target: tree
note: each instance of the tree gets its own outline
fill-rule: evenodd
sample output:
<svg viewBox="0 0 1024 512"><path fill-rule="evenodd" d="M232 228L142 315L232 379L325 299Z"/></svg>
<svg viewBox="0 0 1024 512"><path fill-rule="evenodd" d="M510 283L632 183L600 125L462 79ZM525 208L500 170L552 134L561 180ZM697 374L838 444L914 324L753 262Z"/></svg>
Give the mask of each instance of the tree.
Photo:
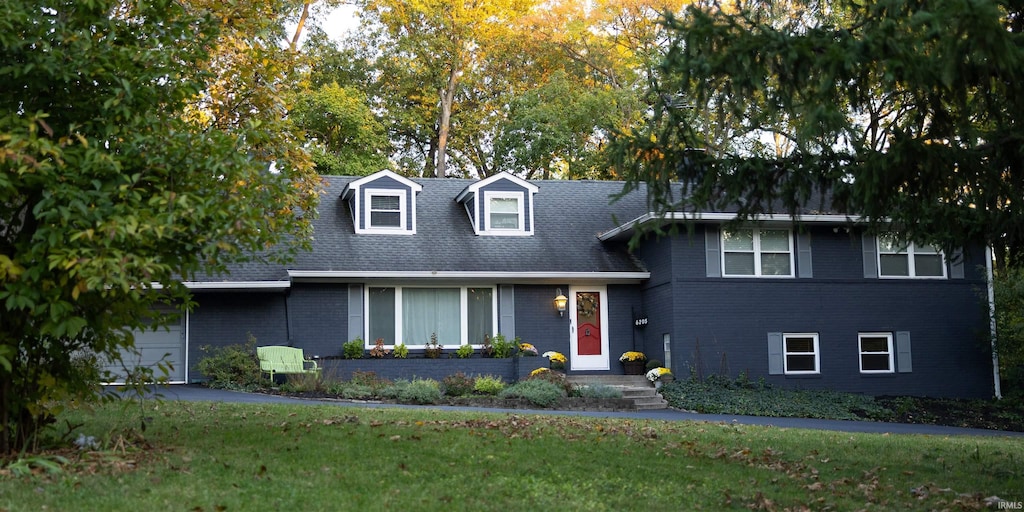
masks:
<svg viewBox="0 0 1024 512"><path fill-rule="evenodd" d="M304 128L309 147L317 172L321 174L365 176L390 167L388 157L390 146L385 130L370 110L367 97L359 90L333 83L312 91L305 91L298 93L290 114L300 128Z"/></svg>
<svg viewBox="0 0 1024 512"><path fill-rule="evenodd" d="M89 361L97 355L114 357L133 346L131 332L167 321L150 307L158 303L188 305L187 290L180 284L200 271L223 272L230 263L251 260L282 260L308 243L310 217L315 211L318 183L296 148L285 148L251 110L195 109L195 100L216 106L218 71L231 68L240 76L253 73L235 65L219 68L214 49L233 18L180 2L157 0L126 3L115 0L40 2L14 0L0 7L0 44L5 60L0 69L0 248L0 455L32 447L40 430L53 420L61 400L72 395L95 396L98 373ZM273 106L259 97L267 89L238 87L234 105ZM267 172L271 162L279 162L276 172Z"/></svg>
<svg viewBox="0 0 1024 512"><path fill-rule="evenodd" d="M1019 121L1024 113L1024 99L1016 92L1024 71L1021 5L1004 1L890 0L879 2L835 2L791 2L791 16L774 18L746 4L728 12L713 7L691 8L683 16L666 20L676 38L661 66L661 81L652 93L657 99L646 128L618 134L615 155L631 186L647 182L659 210L740 206L743 218L763 211L776 199L794 212L820 193L830 194L836 209L865 217L874 229L897 230L912 239L952 248L973 240L1019 248L1024 241L1024 217L1017 204L1024 195L1024 136ZM705 112L743 120L732 125L729 145L701 129ZM775 135L790 142L782 151L763 151L765 138ZM680 180L689 186L689 195L671 198L667 183Z"/></svg>

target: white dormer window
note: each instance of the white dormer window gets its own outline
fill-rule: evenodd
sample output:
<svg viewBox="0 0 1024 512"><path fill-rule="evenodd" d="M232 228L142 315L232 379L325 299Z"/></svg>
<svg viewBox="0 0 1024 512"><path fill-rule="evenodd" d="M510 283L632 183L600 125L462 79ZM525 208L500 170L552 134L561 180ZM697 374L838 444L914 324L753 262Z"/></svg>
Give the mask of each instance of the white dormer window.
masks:
<svg viewBox="0 0 1024 512"><path fill-rule="evenodd" d="M347 203L352 216L354 233L363 234L410 235L416 234L416 195L423 190L421 185L386 169L351 182L343 189L341 196Z"/></svg>
<svg viewBox="0 0 1024 512"><path fill-rule="evenodd" d="M487 225L483 231L494 233L508 232L513 233L522 233L524 229L524 215L523 194L515 192L485 192L485 216Z"/></svg>
<svg viewBox="0 0 1024 512"><path fill-rule="evenodd" d="M454 199L465 208L476 234L490 236L531 236L535 233L534 216L534 196L539 190L537 186L508 173L502 172L468 186Z"/></svg>
<svg viewBox="0 0 1024 512"><path fill-rule="evenodd" d="M406 220L405 195L404 191L392 190L368 190L367 194L369 202L368 229L397 229L402 230L406 229Z"/></svg>

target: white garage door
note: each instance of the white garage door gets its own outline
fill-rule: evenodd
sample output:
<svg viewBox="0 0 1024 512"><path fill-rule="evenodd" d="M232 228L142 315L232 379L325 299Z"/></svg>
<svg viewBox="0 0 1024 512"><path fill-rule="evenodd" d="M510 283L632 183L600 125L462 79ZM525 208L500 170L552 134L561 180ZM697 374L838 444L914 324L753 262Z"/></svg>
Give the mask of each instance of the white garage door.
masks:
<svg viewBox="0 0 1024 512"><path fill-rule="evenodd" d="M116 376L114 384L123 384L125 380L125 368L130 369L140 366L145 366L151 368L155 379L164 376L157 365L162 361L168 363L173 367L167 377L171 383L185 383L185 339L183 329L179 323L165 328L135 332L135 346L138 353L123 353L123 365L109 365L104 368Z"/></svg>

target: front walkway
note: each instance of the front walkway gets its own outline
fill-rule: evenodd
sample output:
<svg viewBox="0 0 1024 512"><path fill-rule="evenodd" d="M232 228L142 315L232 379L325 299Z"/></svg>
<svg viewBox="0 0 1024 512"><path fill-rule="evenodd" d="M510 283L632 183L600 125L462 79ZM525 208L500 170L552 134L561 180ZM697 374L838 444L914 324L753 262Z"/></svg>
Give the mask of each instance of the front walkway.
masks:
<svg viewBox="0 0 1024 512"><path fill-rule="evenodd" d="M628 418L674 421L690 421L752 425L862 433L915 434L939 436L996 436L1024 438L1024 432L1014 432L932 425L887 423L883 422L764 417L691 413L670 409L642 411L607 412L579 411L563 411L544 409L529 410L431 405L425 406L344 401L340 400L310 400L271 395L212 389L197 385L174 385L157 389L157 393L165 400L203 401L249 403L277 403L330 405L345 407L438 408L451 410L521 414L553 414L595 417Z"/></svg>

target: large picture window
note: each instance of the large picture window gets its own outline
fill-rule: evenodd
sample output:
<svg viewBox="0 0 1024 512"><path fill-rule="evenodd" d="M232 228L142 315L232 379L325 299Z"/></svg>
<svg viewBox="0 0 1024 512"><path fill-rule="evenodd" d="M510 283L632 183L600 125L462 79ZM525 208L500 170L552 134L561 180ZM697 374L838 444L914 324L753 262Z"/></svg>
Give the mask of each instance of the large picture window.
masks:
<svg viewBox="0 0 1024 512"><path fill-rule="evenodd" d="M435 333L438 343L447 346L466 344L481 345L485 335L493 335L496 315L493 287L371 287L367 288L368 300L368 345L372 345L376 339L382 338L385 345L391 346L402 343L411 347L425 345Z"/></svg>
<svg viewBox="0 0 1024 512"><path fill-rule="evenodd" d="M722 267L724 276L787 277L793 277L792 240L790 229L748 228L746 229L722 230Z"/></svg>
<svg viewBox="0 0 1024 512"><path fill-rule="evenodd" d="M946 271L943 253L935 246L905 241L893 233L885 233L878 236L878 265L880 277L933 278L946 278Z"/></svg>
<svg viewBox="0 0 1024 512"><path fill-rule="evenodd" d="M785 369L785 374L819 374L818 334L814 333L784 333L783 338Z"/></svg>
<svg viewBox="0 0 1024 512"><path fill-rule="evenodd" d="M863 373L891 373L894 371L893 356L893 338L892 333L861 333L858 335L859 341L859 348L860 370Z"/></svg>

